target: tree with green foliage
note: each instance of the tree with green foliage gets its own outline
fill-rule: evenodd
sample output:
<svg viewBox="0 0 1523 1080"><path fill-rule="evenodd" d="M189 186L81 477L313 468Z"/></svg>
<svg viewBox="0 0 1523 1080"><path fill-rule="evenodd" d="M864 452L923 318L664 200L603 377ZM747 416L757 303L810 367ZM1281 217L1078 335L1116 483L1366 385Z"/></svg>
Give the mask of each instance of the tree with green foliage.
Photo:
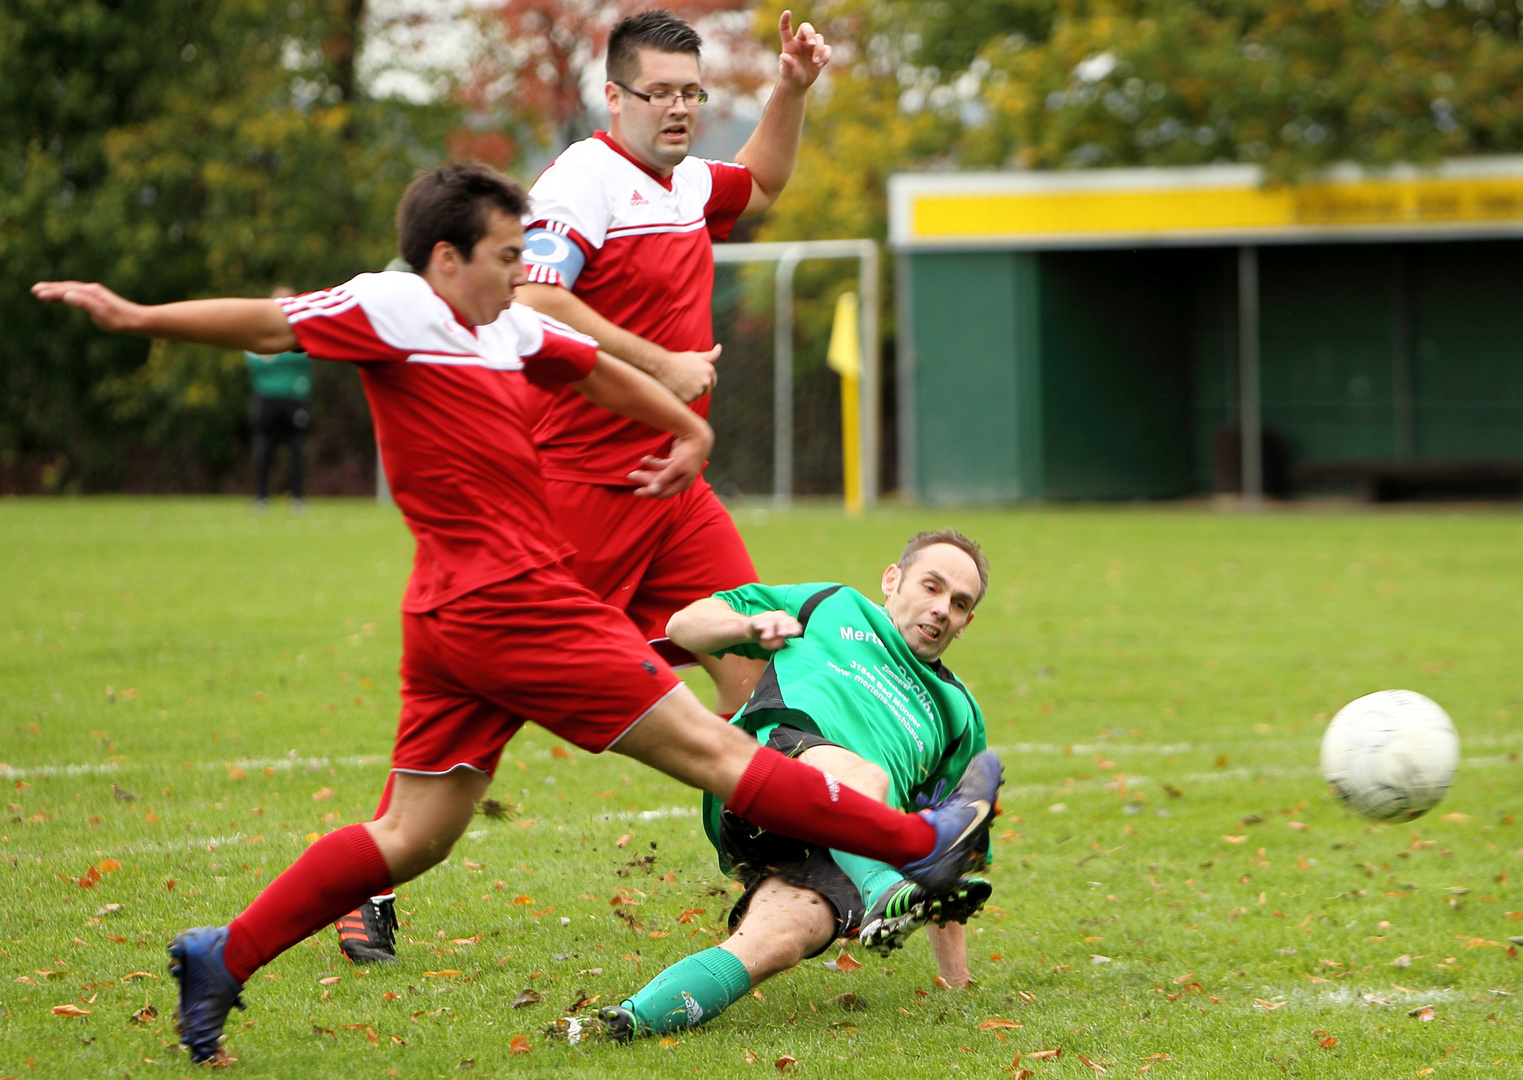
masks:
<svg viewBox="0 0 1523 1080"><path fill-rule="evenodd" d="M101 335L75 315L35 303L26 290L37 278L97 278L146 303L214 294L264 295L276 282L315 288L385 264L393 249L391 217L396 199L415 169L436 162L448 111L370 100L354 75L364 15L363 0L82 0L61 6L42 0L0 0L0 266L0 319L8 330L0 354L0 490L201 489L221 487L242 463L247 390L241 358L183 346L140 343ZM339 455L372 454L358 386L325 373L317 405L347 418L319 429Z"/></svg>

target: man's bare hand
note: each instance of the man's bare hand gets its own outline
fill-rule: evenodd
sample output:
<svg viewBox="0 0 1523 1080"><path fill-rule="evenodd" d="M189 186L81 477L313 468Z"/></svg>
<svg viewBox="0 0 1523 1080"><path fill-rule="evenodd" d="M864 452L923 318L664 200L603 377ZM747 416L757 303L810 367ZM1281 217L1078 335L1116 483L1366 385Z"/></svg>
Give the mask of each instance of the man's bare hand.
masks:
<svg viewBox="0 0 1523 1080"><path fill-rule="evenodd" d="M785 645L788 639L800 637L805 633L802 624L794 617L783 611L769 611L750 617L748 621L748 640L758 644L770 651L777 651Z"/></svg>
<svg viewBox="0 0 1523 1080"><path fill-rule="evenodd" d="M715 363L722 350L722 345L716 345L708 351L668 352L657 376L660 382L685 403L689 403L712 391L717 382Z"/></svg>
<svg viewBox="0 0 1523 1080"><path fill-rule="evenodd" d="M134 332L141 319L142 306L124 299L101 284L75 281L46 281L33 284L31 293L41 301L63 303L86 312L100 329L112 332Z"/></svg>
<svg viewBox="0 0 1523 1080"><path fill-rule="evenodd" d="M700 475L713 442L712 432L708 431L707 437L686 436L675 439L669 456L664 458L648 456L642 459L640 469L628 473L629 479L640 485L633 493L637 496L667 498L677 495L688 488Z"/></svg>
<svg viewBox="0 0 1523 1080"><path fill-rule="evenodd" d="M779 81L801 91L805 91L815 82L830 59L832 50L809 22L801 23L796 33L792 29L792 12L785 10L781 16L779 26L781 49L779 61Z"/></svg>

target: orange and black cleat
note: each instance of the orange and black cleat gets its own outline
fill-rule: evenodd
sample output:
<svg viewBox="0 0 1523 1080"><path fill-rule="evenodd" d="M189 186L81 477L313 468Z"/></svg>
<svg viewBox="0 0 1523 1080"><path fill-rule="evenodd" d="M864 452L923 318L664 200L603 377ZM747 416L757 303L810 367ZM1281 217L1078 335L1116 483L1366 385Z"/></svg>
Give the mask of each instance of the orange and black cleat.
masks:
<svg viewBox="0 0 1523 1080"><path fill-rule="evenodd" d="M394 909L395 893L365 901L353 911L338 920L334 925L339 935L341 949L352 962L358 965L396 962L395 939L397 924Z"/></svg>

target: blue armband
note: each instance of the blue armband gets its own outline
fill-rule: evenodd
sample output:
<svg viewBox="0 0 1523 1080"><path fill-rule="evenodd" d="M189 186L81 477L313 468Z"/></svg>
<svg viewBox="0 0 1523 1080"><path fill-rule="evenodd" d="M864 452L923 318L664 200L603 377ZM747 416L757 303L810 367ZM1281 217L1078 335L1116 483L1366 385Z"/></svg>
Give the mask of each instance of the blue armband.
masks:
<svg viewBox="0 0 1523 1080"><path fill-rule="evenodd" d="M543 280L532 271L535 266L545 267L557 273L566 288L572 287L585 264L586 258L580 247L567 237L544 227L535 227L526 232L523 260L530 266L530 281Z"/></svg>

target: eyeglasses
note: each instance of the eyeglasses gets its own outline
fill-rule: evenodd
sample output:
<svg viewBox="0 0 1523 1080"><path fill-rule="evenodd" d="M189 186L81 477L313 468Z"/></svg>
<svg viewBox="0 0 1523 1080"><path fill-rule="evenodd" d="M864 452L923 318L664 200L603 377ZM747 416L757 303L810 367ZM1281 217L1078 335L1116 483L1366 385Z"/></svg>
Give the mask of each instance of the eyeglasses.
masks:
<svg viewBox="0 0 1523 1080"><path fill-rule="evenodd" d="M658 91L651 93L642 93L623 83L615 80L615 84L633 96L642 100L654 107L664 109L672 107L679 99L689 108L695 108L706 104L709 99L708 91L702 89L685 91Z"/></svg>

